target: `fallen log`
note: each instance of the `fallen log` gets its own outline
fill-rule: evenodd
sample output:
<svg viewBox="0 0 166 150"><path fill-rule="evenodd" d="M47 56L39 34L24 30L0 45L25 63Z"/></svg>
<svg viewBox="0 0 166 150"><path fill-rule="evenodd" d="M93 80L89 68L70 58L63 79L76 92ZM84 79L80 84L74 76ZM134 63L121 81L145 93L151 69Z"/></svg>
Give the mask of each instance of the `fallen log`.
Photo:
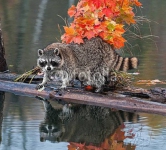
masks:
<svg viewBox="0 0 166 150"><path fill-rule="evenodd" d="M125 88L121 89L123 90L118 90L114 91L115 93L128 96L133 97L143 98L146 99L144 98L148 99L147 98L151 101L162 103L166 103L166 89L164 88L157 87L152 89L147 90L147 89L138 88L134 87L131 88L129 87ZM11 81L13 81L21 75L10 73L0 73L0 80ZM26 78L25 83L28 83L32 78L33 77L32 83L35 83L36 84L41 82L42 80L42 76L36 75L37 76L30 75L30 76Z"/></svg>
<svg viewBox="0 0 166 150"><path fill-rule="evenodd" d="M41 96L44 98L54 100L63 100L69 103L73 103L86 104L100 106L114 108L128 111L141 112L154 113L164 115L166 115L166 105L154 102L149 101L145 99L140 99L132 97L125 96L121 94L117 93L118 94L112 93L110 92L106 95L99 94L85 91L81 89L77 89L71 88L66 91L63 95L59 95L59 94L48 87L44 88L46 89L40 92L35 89L36 85L37 84L29 84L25 83L8 81L0 80L0 91L10 92L18 95L22 95L32 97Z"/></svg>
<svg viewBox="0 0 166 150"><path fill-rule="evenodd" d="M58 96L56 92L52 92L50 93L50 97L57 99L62 99L69 103L75 103L84 104L95 105L105 107L116 108L116 109L128 111L133 112L141 112L154 113L164 115L166 115L166 105L158 103L140 99L128 97L123 97L119 95L116 95L116 96L113 94L103 95L94 93L86 92L82 90L70 90L70 91L61 96Z"/></svg>

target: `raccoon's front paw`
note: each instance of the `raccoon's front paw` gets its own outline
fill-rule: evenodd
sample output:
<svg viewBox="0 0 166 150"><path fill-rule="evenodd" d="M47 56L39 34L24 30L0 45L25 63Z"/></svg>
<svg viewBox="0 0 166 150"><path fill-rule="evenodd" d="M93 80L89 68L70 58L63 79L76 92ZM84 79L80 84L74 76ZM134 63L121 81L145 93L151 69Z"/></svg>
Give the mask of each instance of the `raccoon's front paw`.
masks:
<svg viewBox="0 0 166 150"><path fill-rule="evenodd" d="M40 84L36 86L36 90L41 91L44 89L44 85Z"/></svg>

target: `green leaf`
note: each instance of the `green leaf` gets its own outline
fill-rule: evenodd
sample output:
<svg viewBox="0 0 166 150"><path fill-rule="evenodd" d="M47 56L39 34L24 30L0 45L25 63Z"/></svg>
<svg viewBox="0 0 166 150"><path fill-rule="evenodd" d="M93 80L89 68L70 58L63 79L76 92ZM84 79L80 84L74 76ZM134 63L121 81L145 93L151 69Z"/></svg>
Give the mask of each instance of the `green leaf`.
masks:
<svg viewBox="0 0 166 150"><path fill-rule="evenodd" d="M115 26L114 25L110 23L109 25L108 23L107 29L112 32L113 30L114 32Z"/></svg>

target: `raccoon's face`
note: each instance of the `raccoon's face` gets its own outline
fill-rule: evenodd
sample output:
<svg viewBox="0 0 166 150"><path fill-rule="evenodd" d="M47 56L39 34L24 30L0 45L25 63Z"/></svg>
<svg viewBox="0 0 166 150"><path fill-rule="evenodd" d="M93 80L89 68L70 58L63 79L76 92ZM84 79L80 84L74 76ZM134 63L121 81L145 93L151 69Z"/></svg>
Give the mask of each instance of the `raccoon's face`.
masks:
<svg viewBox="0 0 166 150"><path fill-rule="evenodd" d="M38 50L38 55L39 57L37 61L37 65L41 68L42 68L43 71L52 71L52 70L60 68L62 64L62 58L60 52L61 51L57 48L55 49L45 50L45 51L41 49Z"/></svg>

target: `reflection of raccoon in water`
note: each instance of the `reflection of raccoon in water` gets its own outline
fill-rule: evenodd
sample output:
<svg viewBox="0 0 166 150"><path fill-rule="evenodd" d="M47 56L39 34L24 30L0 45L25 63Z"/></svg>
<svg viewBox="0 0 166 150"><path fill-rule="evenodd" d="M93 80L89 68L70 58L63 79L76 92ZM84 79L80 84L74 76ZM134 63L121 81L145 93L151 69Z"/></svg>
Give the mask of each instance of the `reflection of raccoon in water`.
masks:
<svg viewBox="0 0 166 150"><path fill-rule="evenodd" d="M48 101L45 101L46 111L46 116L45 121L41 123L40 128L40 137L41 141L49 140L52 142L57 142L61 141L66 142L85 143L87 145L92 144L98 146L108 137L115 132L116 129L126 121L137 121L138 119L138 115L131 113L120 111L111 111L111 109L102 107L95 106L81 105L76 105L71 107L67 107L67 105L64 105L63 109L54 109Z"/></svg>
<svg viewBox="0 0 166 150"><path fill-rule="evenodd" d="M70 44L54 43L48 46L43 50L39 49L38 52L39 57L37 61L38 66L43 70L44 74L43 82L35 88L40 89L46 83L49 78L50 80L52 76L55 76L60 74L62 75L58 78L63 81L62 82L62 88L64 88L68 85L70 81L76 78L83 82L84 85L91 85L95 87L96 87L96 92L99 92L102 88L102 86L107 82L105 81L109 81L109 75L112 70L120 70L127 71L128 69L137 68L138 63L138 59L136 57L128 58L124 58L118 55L112 48L108 43L106 43L99 38L93 38L90 40L86 40L85 39L84 44L77 45L79 44Z"/></svg>
<svg viewBox="0 0 166 150"><path fill-rule="evenodd" d="M45 117L45 121L41 123L40 128L40 141L44 142L42 141L48 140L54 142L59 142L62 136L65 131L64 124L64 120L70 117L71 111L68 105L66 104L64 105L62 109L54 109L50 103L49 101L45 100L44 103L46 113Z"/></svg>

